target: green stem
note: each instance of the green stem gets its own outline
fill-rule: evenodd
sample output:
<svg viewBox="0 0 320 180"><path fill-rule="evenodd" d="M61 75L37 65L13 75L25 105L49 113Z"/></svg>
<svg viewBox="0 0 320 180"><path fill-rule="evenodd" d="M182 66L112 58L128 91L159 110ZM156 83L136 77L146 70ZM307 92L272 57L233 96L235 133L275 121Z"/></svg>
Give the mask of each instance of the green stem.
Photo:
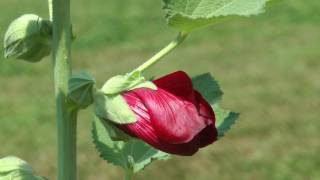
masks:
<svg viewBox="0 0 320 180"><path fill-rule="evenodd" d="M131 180L133 176L133 174L132 170L128 169L126 170L125 171L125 180Z"/></svg>
<svg viewBox="0 0 320 180"><path fill-rule="evenodd" d="M48 0L49 14L49 18L51 22L53 19L53 13L52 10L53 12L52 4L53 6L52 0Z"/></svg>
<svg viewBox="0 0 320 180"><path fill-rule="evenodd" d="M150 67L156 63L168 54L173 50L185 40L188 34L183 32L180 32L176 38L176 39L171 42L165 47L152 57L143 64L134 70L135 71L141 71L141 72L145 70Z"/></svg>
<svg viewBox="0 0 320 180"><path fill-rule="evenodd" d="M53 33L53 53L54 77L56 104L58 140L58 180L76 180L76 139L77 111L70 108L67 103L68 80L71 75L71 35L70 4L70 0L49 0L49 3L53 3L48 7L52 7Z"/></svg>

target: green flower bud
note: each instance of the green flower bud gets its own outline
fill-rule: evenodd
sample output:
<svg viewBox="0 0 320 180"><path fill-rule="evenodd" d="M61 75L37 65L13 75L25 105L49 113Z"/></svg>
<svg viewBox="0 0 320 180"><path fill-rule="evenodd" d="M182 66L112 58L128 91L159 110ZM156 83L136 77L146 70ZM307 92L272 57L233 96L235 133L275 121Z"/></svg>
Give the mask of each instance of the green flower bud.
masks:
<svg viewBox="0 0 320 180"><path fill-rule="evenodd" d="M94 91L95 81L88 73L84 72L80 72L79 74L73 76L69 79L68 86L69 86L68 97L73 104L75 104L76 108L83 109L87 107L93 103L94 99L93 95Z"/></svg>
<svg viewBox="0 0 320 180"><path fill-rule="evenodd" d="M31 166L26 162L16 157L10 156L8 156L0 159L0 180L46 180L46 178L38 176L33 175L33 171Z"/></svg>
<svg viewBox="0 0 320 180"><path fill-rule="evenodd" d="M4 177L3 179L10 180L47 180L46 178L38 176L36 176L29 172L18 170L14 171L13 171L5 176Z"/></svg>
<svg viewBox="0 0 320 180"><path fill-rule="evenodd" d="M9 26L6 32L4 39L4 54L5 58L9 58L20 59L30 62L38 62L44 57L48 56L50 54L51 50L52 29L52 25L50 21L44 20L40 17L36 15L32 14L26 14L14 20Z"/></svg>

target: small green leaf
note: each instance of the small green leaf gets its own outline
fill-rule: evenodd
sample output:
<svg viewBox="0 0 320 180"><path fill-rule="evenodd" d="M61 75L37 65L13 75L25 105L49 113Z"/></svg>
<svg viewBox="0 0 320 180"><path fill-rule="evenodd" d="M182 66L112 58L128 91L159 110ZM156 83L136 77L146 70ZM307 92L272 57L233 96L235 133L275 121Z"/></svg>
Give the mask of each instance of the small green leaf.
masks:
<svg viewBox="0 0 320 180"><path fill-rule="evenodd" d="M226 132L230 130L233 125L235 124L239 117L239 113L232 112L230 111L224 110L218 105L214 105L213 107L216 117L216 125L218 133L218 139L222 138L225 134Z"/></svg>
<svg viewBox="0 0 320 180"><path fill-rule="evenodd" d="M219 104L222 99L223 92L222 91L217 81L208 73L206 73L192 78L193 85L195 89L201 93L205 99L209 102L213 109L215 113L216 119L216 125L218 132L218 138L220 138L224 136L224 135L231 127L235 123L239 116L239 114L237 113L222 109Z"/></svg>
<svg viewBox="0 0 320 180"><path fill-rule="evenodd" d="M269 0L163 0L164 4L164 8L163 9L167 12L166 17L169 25L178 29L182 31L188 32L214 24L223 19L227 17L240 16L246 16L256 15L264 11L264 7Z"/></svg>
<svg viewBox="0 0 320 180"><path fill-rule="evenodd" d="M120 92L131 90L137 88L144 87L153 89L157 89L155 85L151 82L150 81L146 81L144 77L142 76L140 71L136 71L134 72L129 74L123 75L118 75L111 78L104 84L101 90L106 94L108 95L112 95L122 93Z"/></svg>
<svg viewBox="0 0 320 180"><path fill-rule="evenodd" d="M69 79L68 84L68 97L73 103L78 108L83 109L87 107L92 104L94 100L93 96L94 90L95 80L86 72L83 71L78 74L74 75Z"/></svg>
<svg viewBox="0 0 320 180"><path fill-rule="evenodd" d="M95 95L95 101L94 99L95 107L95 113L98 117L103 119L112 121L113 123L120 124L127 124L136 122L137 120L135 115L130 108L123 97L119 94L113 95L107 95L100 91L97 91Z"/></svg>
<svg viewBox="0 0 320 180"><path fill-rule="evenodd" d="M98 118L94 118L92 134L94 144L99 152L101 157L105 160L110 163L121 167L126 170L129 170L135 173L143 169L154 160L160 160L167 159L169 155L165 153L155 149L141 141L136 139L131 139L125 142L123 141L113 141L110 136L113 132L112 133L112 128L108 127L108 124L102 122L105 120L99 120Z"/></svg>

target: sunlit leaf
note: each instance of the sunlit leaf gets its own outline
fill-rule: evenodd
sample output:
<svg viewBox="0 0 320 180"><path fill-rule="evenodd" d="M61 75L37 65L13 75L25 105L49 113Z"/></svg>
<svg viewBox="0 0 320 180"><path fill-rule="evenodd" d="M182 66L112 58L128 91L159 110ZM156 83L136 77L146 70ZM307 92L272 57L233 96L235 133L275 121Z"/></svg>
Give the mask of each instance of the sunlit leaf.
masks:
<svg viewBox="0 0 320 180"><path fill-rule="evenodd" d="M246 16L256 15L264 11L264 7L269 0L163 0L164 4L164 9L166 12L166 17L169 25L178 29L181 31L185 31L188 32L214 24L221 20L225 18L236 16Z"/></svg>
<svg viewBox="0 0 320 180"><path fill-rule="evenodd" d="M159 160L166 159L170 156L165 153L155 149L150 146L142 141L135 139L131 139L128 141L113 141L111 137L114 133L112 128L106 123L102 120L95 118L93 125L92 135L94 144L99 152L101 157L110 163L121 167L127 171L128 170L133 172L137 172L143 169L154 160Z"/></svg>

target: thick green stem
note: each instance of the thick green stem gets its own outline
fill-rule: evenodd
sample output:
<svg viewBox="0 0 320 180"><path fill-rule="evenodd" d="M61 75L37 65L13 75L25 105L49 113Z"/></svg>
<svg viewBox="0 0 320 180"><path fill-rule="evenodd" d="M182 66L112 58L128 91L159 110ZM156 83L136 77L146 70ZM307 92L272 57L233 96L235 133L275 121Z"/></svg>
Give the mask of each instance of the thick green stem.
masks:
<svg viewBox="0 0 320 180"><path fill-rule="evenodd" d="M132 180L133 173L132 170L128 169L126 170L125 171L125 180Z"/></svg>
<svg viewBox="0 0 320 180"><path fill-rule="evenodd" d="M53 11L52 13L53 10L52 5L53 5L52 1L54 0L48 0L48 4L49 14L49 18L52 22L53 18Z"/></svg>
<svg viewBox="0 0 320 180"><path fill-rule="evenodd" d="M58 180L76 180L76 131L77 111L73 110L68 106L67 102L68 80L71 74L71 31L70 8L70 0L49 0L49 3L53 3L48 7L52 7L53 33L53 54L54 74L54 78L57 115L58 143Z"/></svg>
<svg viewBox="0 0 320 180"><path fill-rule="evenodd" d="M168 54L173 50L185 40L188 34L183 32L180 32L176 38L176 39L171 42L165 47L148 60L143 64L134 70L135 71L141 71L141 72L145 70L150 67L156 63Z"/></svg>

